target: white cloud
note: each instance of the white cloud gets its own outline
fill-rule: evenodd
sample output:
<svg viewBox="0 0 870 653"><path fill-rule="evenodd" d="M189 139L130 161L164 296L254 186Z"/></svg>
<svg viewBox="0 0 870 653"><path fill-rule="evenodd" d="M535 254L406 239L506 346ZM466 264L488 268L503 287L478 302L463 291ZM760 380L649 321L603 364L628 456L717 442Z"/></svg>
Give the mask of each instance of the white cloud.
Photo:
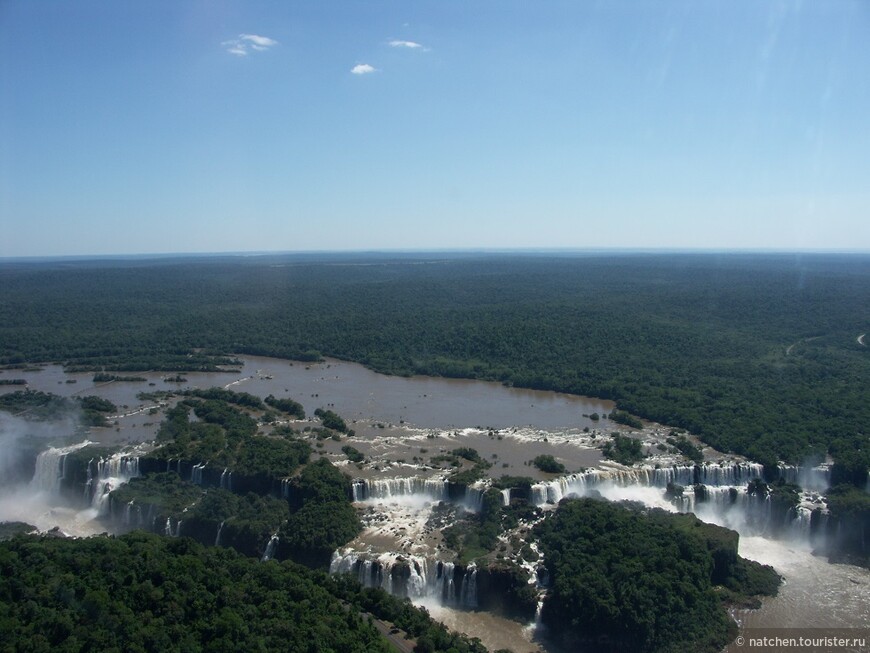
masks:
<svg viewBox="0 0 870 653"><path fill-rule="evenodd" d="M252 34L240 34L237 38L222 42L221 45L225 47L228 53L238 56L246 56L251 50L258 51L264 51L278 44L278 41L268 37Z"/></svg>
<svg viewBox="0 0 870 653"><path fill-rule="evenodd" d="M412 41L402 40L392 40L388 43L391 47L402 48L415 49L422 48L421 44Z"/></svg>
<svg viewBox="0 0 870 653"><path fill-rule="evenodd" d="M277 41L267 37L251 34L241 34L239 38L252 43L254 47L262 48L264 49L278 44Z"/></svg>
<svg viewBox="0 0 870 653"><path fill-rule="evenodd" d="M357 64L351 69L351 73L358 75L363 75L375 72L377 69L372 66L368 64L362 63L364 64Z"/></svg>

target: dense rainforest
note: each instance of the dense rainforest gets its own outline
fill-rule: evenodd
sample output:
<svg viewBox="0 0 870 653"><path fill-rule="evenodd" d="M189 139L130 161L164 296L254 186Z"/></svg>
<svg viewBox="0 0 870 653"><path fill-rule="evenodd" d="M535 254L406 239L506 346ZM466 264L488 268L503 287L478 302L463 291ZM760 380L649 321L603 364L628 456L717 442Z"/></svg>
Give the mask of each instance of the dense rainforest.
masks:
<svg viewBox="0 0 870 653"><path fill-rule="evenodd" d="M397 374L417 373L498 380L519 386L613 398L627 412L691 430L716 447L769 463L778 458L797 463L829 452L848 466L867 471L868 457L870 351L856 340L870 325L870 257L855 255L613 255L559 256L512 255L383 257L358 255L324 257L284 256L24 263L4 262L0 268L0 362L6 366L57 360L71 368L119 371L207 369L232 362L231 354L258 354L309 360L328 355L363 363L379 371Z"/></svg>
<svg viewBox="0 0 870 653"><path fill-rule="evenodd" d="M780 579L773 569L738 557L736 532L702 522L692 515L676 515L655 510L647 511L593 499L564 500L556 512L536 528L552 579L552 588L544 602L542 620L574 650L654 652L658 653L690 651L716 653L736 635L736 626L722 605L744 596L777 594Z"/></svg>
<svg viewBox="0 0 870 653"><path fill-rule="evenodd" d="M408 603L379 590L363 590L351 579L333 578L289 561L263 563L227 548L202 546L189 538L174 539L136 532L116 538L105 537L71 540L46 537L16 537L0 544L0 651L185 651L348 651L394 651L372 623L372 618L387 620L424 644L421 650L478 653L485 651L479 644L447 631Z"/></svg>

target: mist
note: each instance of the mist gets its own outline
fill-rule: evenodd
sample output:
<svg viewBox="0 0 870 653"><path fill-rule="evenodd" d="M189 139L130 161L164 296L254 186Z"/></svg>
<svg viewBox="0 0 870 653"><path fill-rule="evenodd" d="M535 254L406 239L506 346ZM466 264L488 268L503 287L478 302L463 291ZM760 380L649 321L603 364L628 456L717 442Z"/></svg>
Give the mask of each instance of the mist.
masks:
<svg viewBox="0 0 870 653"><path fill-rule="evenodd" d="M10 485L19 485L23 482L28 483L32 478L36 456L41 451L52 444L59 444L70 439L77 429L77 416L71 414L60 420L48 422L32 421L0 412L0 493L6 494Z"/></svg>
<svg viewBox="0 0 870 653"><path fill-rule="evenodd" d="M98 515L96 509L74 506L59 494L43 488L33 482L38 455L52 446L68 442L77 429L77 415L71 414L60 420L48 422L30 421L0 412L0 522L23 522L34 526L41 531L49 531L57 525L65 534L79 536L95 534L105 531L104 527L93 519Z"/></svg>

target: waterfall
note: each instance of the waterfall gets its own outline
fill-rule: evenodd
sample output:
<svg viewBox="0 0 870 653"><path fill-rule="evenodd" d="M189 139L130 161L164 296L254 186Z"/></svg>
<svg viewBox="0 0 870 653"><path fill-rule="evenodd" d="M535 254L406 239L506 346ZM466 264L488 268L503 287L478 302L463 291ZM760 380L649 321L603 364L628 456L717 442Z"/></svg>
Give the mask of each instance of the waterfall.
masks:
<svg viewBox="0 0 870 653"><path fill-rule="evenodd" d="M290 499L292 494L293 483L292 479L286 478L281 480L281 497L285 499Z"/></svg>
<svg viewBox="0 0 870 653"><path fill-rule="evenodd" d="M111 491L139 475L139 457L121 453L116 453L104 458L92 459L87 464L87 479L85 489L85 500L96 510L98 515L105 516L110 512L109 498Z"/></svg>
<svg viewBox="0 0 870 653"><path fill-rule="evenodd" d="M44 492L57 493L66 477L66 458L68 454L91 444L88 440L78 444L57 448L51 447L38 454L36 461L34 474L30 483L30 488L37 492Z"/></svg>
<svg viewBox="0 0 870 653"><path fill-rule="evenodd" d="M441 478L429 479L417 477L406 477L404 478L372 479L358 479L353 481L352 485L353 501L374 500L394 500L399 497L422 496L438 501L449 501L448 485L447 481Z"/></svg>
<svg viewBox="0 0 870 653"><path fill-rule="evenodd" d="M460 604L464 607L477 608L478 604L477 599L477 582L476 584L477 569L473 562L466 568L466 572L462 587Z"/></svg>
<svg viewBox="0 0 870 653"><path fill-rule="evenodd" d="M823 464L811 467L803 466L795 466L783 464L778 464L778 470L781 478L788 483L796 484L807 490L822 491L826 490L830 486L832 466L828 464Z"/></svg>
<svg viewBox="0 0 870 653"><path fill-rule="evenodd" d="M746 487L711 487L697 485L686 489L677 506L680 512L692 513L707 521L727 526L744 534L768 534L776 525L772 523L772 503L769 495L753 495L748 493Z"/></svg>
<svg viewBox="0 0 870 653"><path fill-rule="evenodd" d="M749 494L746 485L764 470L758 463L735 463L663 468L614 469L610 468L591 470L533 484L531 488L531 500L534 505L541 506L558 503L561 499L572 496L585 496L592 490L599 491L606 499L639 501L649 506L695 514L704 520L731 528L745 535L773 535L786 534L802 538L810 538L813 532L812 517L814 509L826 512L822 499L811 493L803 493L800 504L793 510L787 511L778 507L770 495ZM789 468L793 478L826 479L821 468L808 468L802 472L797 468ZM660 488L665 480L675 484L690 477L696 480L682 488L681 492L663 492ZM706 479L710 484L702 483L699 479Z"/></svg>
<svg viewBox="0 0 870 653"><path fill-rule="evenodd" d="M780 536L791 537L810 542L816 532L825 532L823 521L827 519L827 508L822 498L815 493L803 492L798 505L789 510L779 509L774 512L774 502L771 494L749 494L746 487L708 487L700 485L684 489L682 497L673 497L672 501L679 512L692 512L705 521L720 524L746 535Z"/></svg>
<svg viewBox="0 0 870 653"><path fill-rule="evenodd" d="M164 535L172 537L180 537L181 533L182 526L183 520L178 520L173 528L171 517L167 517L165 524L164 531Z"/></svg>
<svg viewBox="0 0 870 653"><path fill-rule="evenodd" d="M191 470L191 482L197 485L202 485L203 477L203 471L206 467L207 463L194 464Z"/></svg>
<svg viewBox="0 0 870 653"><path fill-rule="evenodd" d="M763 477L764 468L762 464L747 462L739 463L707 464L696 467L699 472L696 482L712 486L728 486L743 485L754 479Z"/></svg>
<svg viewBox="0 0 870 653"><path fill-rule="evenodd" d="M455 563L433 560L419 556L387 553L371 558L351 550L343 552L334 551L330 565L330 574L352 574L364 587L379 587L391 594L412 599L434 599L444 606L477 608L476 569L472 563L463 573L458 573Z"/></svg>
<svg viewBox="0 0 870 653"><path fill-rule="evenodd" d="M410 573L407 582L407 590L408 596L419 597L423 596L427 594L427 580L428 576L427 571L427 567L425 559L412 559L408 566Z"/></svg>
<svg viewBox="0 0 870 653"><path fill-rule="evenodd" d="M155 508L153 504L147 505L147 513L143 513L142 507L135 503L135 499L127 503L124 507L122 522L125 527L134 528L142 528L148 530L154 531L154 514ZM115 510L113 498L109 495L108 503L110 512L117 520L117 511ZM171 534L164 528L165 535Z"/></svg>
<svg viewBox="0 0 870 653"><path fill-rule="evenodd" d="M607 483L612 486L621 487L635 486L665 488L670 484L686 486L698 484L715 487L729 487L743 485L754 479L763 477L763 468L762 464L747 462L731 462L697 465L676 465L669 467L652 468L647 466L627 469L606 468L589 470L565 476L549 481L532 484L532 502L536 505L555 503L570 495L582 496L591 488Z"/></svg>
<svg viewBox="0 0 870 653"><path fill-rule="evenodd" d="M264 554L260 560L264 562L273 558L274 556L276 547L279 542L279 538L277 533L274 533L267 544Z"/></svg>
<svg viewBox="0 0 870 653"><path fill-rule="evenodd" d="M455 567L454 563L450 562L439 562L437 566L436 587L436 595L445 605L452 605L456 603L456 586L454 577Z"/></svg>
<svg viewBox="0 0 870 653"><path fill-rule="evenodd" d="M100 458L97 464L98 477L102 479L109 478L123 478L127 479L139 476L139 457L121 453L111 455L107 458Z"/></svg>
<svg viewBox="0 0 870 653"><path fill-rule="evenodd" d="M804 540L809 540L811 535L812 519L812 510L805 506L799 505L794 510L794 518L791 522L790 527L792 534Z"/></svg>
<svg viewBox="0 0 870 653"><path fill-rule="evenodd" d="M216 536L214 544L214 546L220 546L221 544L221 538L222 530L224 526L225 521L222 521L219 526Z"/></svg>
<svg viewBox="0 0 870 653"><path fill-rule="evenodd" d="M468 509L474 512L478 512L482 511L484 495L488 488L488 484L481 481L479 481L469 486L466 489L463 505Z"/></svg>
<svg viewBox="0 0 870 653"><path fill-rule="evenodd" d="M92 458L88 461L87 468L87 473L85 486L84 491L84 497L85 501L91 501L92 499L93 485L94 481L93 476L93 467L94 459Z"/></svg>
<svg viewBox="0 0 870 653"><path fill-rule="evenodd" d="M232 491L232 472L225 467L220 478L220 488L225 490Z"/></svg>
<svg viewBox="0 0 870 653"><path fill-rule="evenodd" d="M107 481L100 483L97 490L94 494L91 502L91 506L96 509L99 516L103 516L109 513L110 492L116 488L108 479Z"/></svg>

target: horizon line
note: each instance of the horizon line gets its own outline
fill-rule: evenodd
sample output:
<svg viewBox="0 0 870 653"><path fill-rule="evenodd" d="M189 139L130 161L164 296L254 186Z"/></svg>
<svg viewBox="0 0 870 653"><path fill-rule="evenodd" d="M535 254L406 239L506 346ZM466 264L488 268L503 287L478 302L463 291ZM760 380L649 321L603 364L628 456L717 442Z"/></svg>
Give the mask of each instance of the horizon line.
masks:
<svg viewBox="0 0 870 653"><path fill-rule="evenodd" d="M129 259L147 260L152 259L232 257L305 256L370 255L486 255L511 254L556 254L560 255L581 254L779 254L783 255L800 254L870 255L870 248L794 248L762 247L556 247L469 247L465 248L379 248L287 250L237 250L198 252L177 251L173 252L60 254L40 254L16 256L0 256L0 263L13 262L70 261Z"/></svg>

